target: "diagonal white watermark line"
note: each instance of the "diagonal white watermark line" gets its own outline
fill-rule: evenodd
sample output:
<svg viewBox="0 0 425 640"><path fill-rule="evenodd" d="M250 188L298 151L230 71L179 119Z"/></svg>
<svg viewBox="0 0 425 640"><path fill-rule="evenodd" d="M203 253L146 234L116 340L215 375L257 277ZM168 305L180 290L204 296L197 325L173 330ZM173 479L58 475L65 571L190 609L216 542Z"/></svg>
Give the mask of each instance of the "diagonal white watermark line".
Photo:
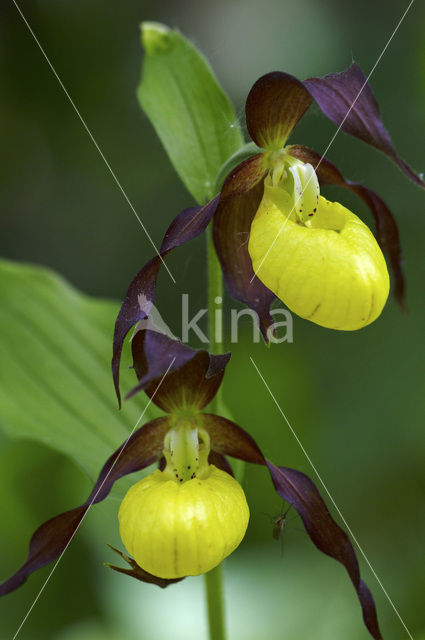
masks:
<svg viewBox="0 0 425 640"><path fill-rule="evenodd" d="M37 602L68 548L81 525L91 508L98 495L123 452L127 445L131 437L145 414L157 392L162 384L177 357L173 357L166 371L157 386L134 426L131 432L119 451L117 456L100 486L95 495L89 504L87 509L68 542L53 567L25 616L12 639L15 640Z"/></svg>
<svg viewBox="0 0 425 640"><path fill-rule="evenodd" d="M343 119L320 158L313 171L316 172L333 143L364 89L390 44L401 25L415 0L411 0L381 52L359 91ZM258 267L255 271L250 281L251 284L262 266L284 228L290 216L295 209L302 195L300 194L294 204L289 214L281 226L278 232L266 253L263 257ZM304 191L309 184L313 176L312 174L304 187Z"/></svg>
<svg viewBox="0 0 425 640"><path fill-rule="evenodd" d="M410 639L413 640L413 638L401 616L390 597L363 550L336 503L311 459L296 433L266 381L252 357L250 355L250 360L280 413L285 421L307 460L333 505L360 552L374 576L390 604L399 619Z"/></svg>
<svg viewBox="0 0 425 640"><path fill-rule="evenodd" d="M54 75L63 91L68 99L71 105L101 157L107 167L115 182L147 237L155 251L172 280L175 285L176 281L156 246L150 235L123 188L115 173L111 167L105 156L94 137L92 133L79 111L51 62L32 29L23 13L15 0L12 1L29 31Z"/></svg>

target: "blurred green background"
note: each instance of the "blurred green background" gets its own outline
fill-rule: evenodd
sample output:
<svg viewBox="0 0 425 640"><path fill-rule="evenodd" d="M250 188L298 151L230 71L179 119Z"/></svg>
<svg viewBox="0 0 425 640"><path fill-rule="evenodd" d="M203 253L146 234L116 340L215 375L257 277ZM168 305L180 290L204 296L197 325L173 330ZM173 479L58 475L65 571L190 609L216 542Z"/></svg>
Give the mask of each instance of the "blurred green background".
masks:
<svg viewBox="0 0 425 640"><path fill-rule="evenodd" d="M332 332L294 317L294 342L269 348L253 343L248 319L226 375L225 397L237 421L256 437L267 455L277 462L314 474L248 359L253 356L415 639L425 632L424 483L424 267L425 193L407 181L389 161L364 145L340 133L327 156L351 179L366 183L384 197L399 222L408 287L406 316L390 300L381 318L371 326L354 334ZM169 222L181 208L192 204L135 99L141 60L138 24L143 20L157 20L178 28L202 49L235 105L242 122L245 96L256 77L277 68L304 77L343 70L355 59L368 74L409 2L405 1L255 0L175 1L21 0L20 6L140 216L158 245ZM152 254L151 247L11 1L0 9L1 256L51 267L88 295L121 299L132 276ZM244 544L226 563L226 589L229 638L249 640L356 640L367 639L355 595L342 566L317 552L295 519L285 534L283 550L272 538L271 516L280 512L281 503L263 469L249 468L245 484L252 518ZM191 578L164 591L110 572L101 562L113 560L105 542L119 545L116 520L118 500L112 498L91 511L18 636L23 639L85 640L206 639L202 578ZM71 461L39 444L0 436L1 530L1 578L8 576L25 559L30 533L45 519L84 500L92 484ZM425 4L416 1L378 66L371 82L397 150L417 171L425 171ZM170 268L180 276L174 288L164 272L160 279L158 305L173 330L180 333L179 294L190 291L191 308L206 306L204 239L199 239L170 258ZM0 638L12 638L49 572L46 568L0 602ZM409 637L363 559L362 574L374 593L384 638L402 640ZM324 151L335 129L313 107L291 140ZM327 191L371 223L370 215L361 202L336 190Z"/></svg>

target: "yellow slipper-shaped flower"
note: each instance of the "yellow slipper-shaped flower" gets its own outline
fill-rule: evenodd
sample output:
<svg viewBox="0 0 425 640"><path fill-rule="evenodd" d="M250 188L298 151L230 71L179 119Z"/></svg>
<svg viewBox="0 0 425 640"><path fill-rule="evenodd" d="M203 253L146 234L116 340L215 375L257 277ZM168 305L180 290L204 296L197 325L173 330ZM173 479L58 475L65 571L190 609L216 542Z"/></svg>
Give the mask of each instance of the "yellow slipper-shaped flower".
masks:
<svg viewBox="0 0 425 640"><path fill-rule="evenodd" d="M342 205L319 196L317 205L311 213L297 211L293 204L297 202L281 185L275 186L269 176L265 181L264 195L251 226L249 245L249 252L255 273L264 284L296 314L324 327L342 330L356 330L370 324L380 315L389 294L389 278L385 259L371 231L359 218Z"/></svg>
<svg viewBox="0 0 425 640"><path fill-rule="evenodd" d="M125 547L143 569L161 578L174 578L205 573L215 567L239 545L245 534L249 518L249 510L242 487L231 476L210 464L202 476L181 483L170 478L169 474L157 470L131 487L120 506L119 514L120 534Z"/></svg>

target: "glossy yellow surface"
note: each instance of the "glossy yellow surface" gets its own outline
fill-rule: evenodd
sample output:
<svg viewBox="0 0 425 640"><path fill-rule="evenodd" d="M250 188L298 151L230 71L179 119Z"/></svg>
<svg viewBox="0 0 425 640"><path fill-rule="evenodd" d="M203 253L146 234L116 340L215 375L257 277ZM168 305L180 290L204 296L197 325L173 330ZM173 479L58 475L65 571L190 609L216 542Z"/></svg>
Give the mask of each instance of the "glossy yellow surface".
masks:
<svg viewBox="0 0 425 640"><path fill-rule="evenodd" d="M249 518L249 510L242 487L228 474L210 465L205 476L179 483L171 479L169 475L158 470L131 487L120 506L119 513L120 534L125 547L143 569L161 578L174 578L205 573L215 567L239 545L245 534Z"/></svg>
<svg viewBox="0 0 425 640"><path fill-rule="evenodd" d="M302 224L293 208L293 200L283 188L274 186L266 178L264 195L251 227L249 250L254 269L261 281L297 315L325 327L342 330L356 330L368 325L380 315L389 294L389 277L384 257L371 231L357 216L338 203L329 201L320 196L317 209L306 224Z"/></svg>

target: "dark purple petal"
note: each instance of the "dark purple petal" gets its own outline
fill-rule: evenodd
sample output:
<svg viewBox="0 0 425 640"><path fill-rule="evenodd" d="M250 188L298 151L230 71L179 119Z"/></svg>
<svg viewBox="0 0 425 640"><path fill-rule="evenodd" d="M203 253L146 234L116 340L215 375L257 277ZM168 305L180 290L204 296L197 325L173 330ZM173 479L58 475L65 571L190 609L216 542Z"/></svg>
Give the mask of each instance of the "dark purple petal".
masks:
<svg viewBox="0 0 425 640"><path fill-rule="evenodd" d="M260 182L264 179L268 169L266 162L264 152L250 157L241 163L229 173L224 182L221 192L220 199L220 203L229 198L236 196L240 196L248 192Z"/></svg>
<svg viewBox="0 0 425 640"><path fill-rule="evenodd" d="M155 576L147 572L138 565L135 560L131 558L112 546L108 544L111 550L112 550L119 555L130 565L130 569L117 566L105 562L105 565L114 570L146 583L154 584L162 588L166 588L168 586L184 579L185 578L166 579Z"/></svg>
<svg viewBox="0 0 425 640"><path fill-rule="evenodd" d="M278 467L267 460L267 464L276 492L297 510L312 541L319 550L343 564L346 569L355 588L362 608L364 622L372 637L376 640L383 640L379 628L374 600L366 584L361 580L359 566L354 549L347 535L333 519L316 486L308 476L299 471L283 467Z"/></svg>
<svg viewBox="0 0 425 640"><path fill-rule="evenodd" d="M215 451L211 450L208 459L208 463L211 464L232 476L234 475L233 470L229 462L225 456Z"/></svg>
<svg viewBox="0 0 425 640"><path fill-rule="evenodd" d="M389 135L382 122L378 103L364 74L358 65L353 63L345 72L330 74L322 78L311 78L304 81L304 85L325 115L344 131L358 138L380 150L393 160L412 181L424 188L425 184L396 153Z"/></svg>
<svg viewBox="0 0 425 640"><path fill-rule="evenodd" d="M309 107L313 100L301 81L286 73L276 71L267 74L258 79L251 89L247 97L245 109L247 126L250 136L259 147L269 150L274 150L282 148L293 129Z"/></svg>
<svg viewBox="0 0 425 640"><path fill-rule="evenodd" d="M372 190L360 184L349 181L347 181L347 186L364 200L374 216L376 228L376 238L383 252L389 259L394 276L394 295L401 308L405 311L405 281L403 271L403 267L402 252L397 224L391 212L385 202Z"/></svg>
<svg viewBox="0 0 425 640"><path fill-rule="evenodd" d="M270 306L275 297L273 293L255 276L248 250L249 235L252 221L260 203L263 193L263 180L244 194L221 200L214 217L213 228L213 235L216 250L227 286L231 295L251 308L258 314L259 325L265 340L269 341L268 330L274 324L270 312Z"/></svg>
<svg viewBox="0 0 425 640"><path fill-rule="evenodd" d="M319 181L323 185L330 184L344 187L354 192L361 197L370 209L375 219L377 241L390 262L393 271L395 283L394 294L400 306L404 309L404 292L405 286L402 265L402 255L397 225L387 205L377 194L370 189L360 184L345 180L337 167L314 151L303 146L294 145L287 149L291 155L307 163L312 164L316 171Z"/></svg>
<svg viewBox="0 0 425 640"><path fill-rule="evenodd" d="M154 302L157 276L163 260L169 252L201 234L207 227L217 207L219 195L203 207L194 207L183 210L173 221L165 234L160 250L160 254L149 261L135 277L131 283L125 297L116 321L114 334L112 368L114 383L119 403L121 405L119 386L119 370L122 348L125 337L132 326L142 319L147 318Z"/></svg>
<svg viewBox="0 0 425 640"><path fill-rule="evenodd" d="M211 448L218 453L231 456L245 461L257 464L265 464L264 456L253 438L245 431L233 422L225 418L210 414L200 414L197 418L197 420L209 434L211 439Z"/></svg>
<svg viewBox="0 0 425 640"><path fill-rule="evenodd" d="M163 442L166 432L170 429L168 416L149 422L136 431L129 439L114 452L104 465L89 497L82 505L48 520L37 529L31 538L27 560L21 568L10 578L0 585L0 596L9 593L22 585L33 572L48 564L60 556L72 539L81 522L91 505L100 502L106 498L116 480L124 476L142 469L150 465L162 456Z"/></svg>
<svg viewBox="0 0 425 640"><path fill-rule="evenodd" d="M141 390L145 391L155 404L165 411L170 412L175 408L186 407L191 407L199 410L205 407L215 395L221 383L225 368L230 359L231 354L213 355L206 351L193 349L161 333L150 330L139 330L132 339L132 351L135 371L139 381L137 385L126 395L128 399ZM158 381L168 372L166 377L158 389Z"/></svg>

